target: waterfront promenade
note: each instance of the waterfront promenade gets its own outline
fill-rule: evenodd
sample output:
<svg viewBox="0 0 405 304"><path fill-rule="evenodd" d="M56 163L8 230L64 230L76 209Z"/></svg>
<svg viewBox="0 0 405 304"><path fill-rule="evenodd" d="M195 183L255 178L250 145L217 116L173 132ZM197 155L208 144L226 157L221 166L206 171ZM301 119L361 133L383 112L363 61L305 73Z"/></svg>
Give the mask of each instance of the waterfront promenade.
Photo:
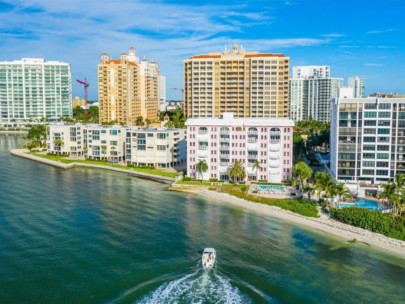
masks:
<svg viewBox="0 0 405 304"><path fill-rule="evenodd" d="M95 164L91 164L76 162L68 163L64 163L44 158L40 157L28 153L27 154L28 150L18 149L13 149L9 152L14 156L21 157L27 159L35 161L63 169L70 169L76 167L81 167L101 169L124 173L137 177L154 181L167 184L170 184L176 180L173 178L162 176L158 176L150 174L134 171L135 170L117 168L108 166L104 166Z"/></svg>

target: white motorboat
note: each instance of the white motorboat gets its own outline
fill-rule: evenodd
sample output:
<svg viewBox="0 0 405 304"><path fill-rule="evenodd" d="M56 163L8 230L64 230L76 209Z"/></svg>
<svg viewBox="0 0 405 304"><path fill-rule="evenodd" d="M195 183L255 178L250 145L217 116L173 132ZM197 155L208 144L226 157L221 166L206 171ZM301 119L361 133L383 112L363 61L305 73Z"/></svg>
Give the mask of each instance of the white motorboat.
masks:
<svg viewBox="0 0 405 304"><path fill-rule="evenodd" d="M202 255L202 266L205 268L211 268L214 266L216 259L216 252L214 248L205 248Z"/></svg>

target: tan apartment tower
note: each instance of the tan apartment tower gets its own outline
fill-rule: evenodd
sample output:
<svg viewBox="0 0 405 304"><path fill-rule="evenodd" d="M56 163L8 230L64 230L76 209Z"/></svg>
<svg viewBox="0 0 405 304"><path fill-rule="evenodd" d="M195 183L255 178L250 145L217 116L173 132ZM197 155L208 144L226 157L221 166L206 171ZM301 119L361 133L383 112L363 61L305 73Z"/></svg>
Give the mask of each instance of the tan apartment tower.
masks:
<svg viewBox="0 0 405 304"><path fill-rule="evenodd" d="M253 52L248 52L234 44L231 50L226 49L221 53L212 53L194 56L184 61L184 102L185 112L188 117L219 117L225 112L233 112L236 117L288 117L289 113L289 58L282 54L276 54Z"/></svg>
<svg viewBox="0 0 405 304"><path fill-rule="evenodd" d="M101 123L115 121L120 124L131 125L135 125L137 117L141 116L146 120L157 121L159 104L158 95L158 85L159 71L157 63L153 61L149 63L144 58L141 62L135 53L135 49L131 47L128 54L122 53L119 60L110 59L109 55L105 53L101 56L101 60L98 66L98 85L99 107L100 112L99 121Z"/></svg>

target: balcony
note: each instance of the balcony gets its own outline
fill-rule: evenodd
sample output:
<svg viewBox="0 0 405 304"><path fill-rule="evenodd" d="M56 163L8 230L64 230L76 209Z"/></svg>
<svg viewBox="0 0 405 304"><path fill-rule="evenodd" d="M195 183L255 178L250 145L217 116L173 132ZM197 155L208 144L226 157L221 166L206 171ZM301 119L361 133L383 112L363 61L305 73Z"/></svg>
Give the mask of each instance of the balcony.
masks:
<svg viewBox="0 0 405 304"><path fill-rule="evenodd" d="M208 150L209 146L207 145L200 145L199 147L198 145L198 150Z"/></svg>
<svg viewBox="0 0 405 304"><path fill-rule="evenodd" d="M247 139L248 143L257 143L258 140L257 137L248 137L248 141Z"/></svg>
<svg viewBox="0 0 405 304"><path fill-rule="evenodd" d="M269 159L272 160L279 160L280 158L281 157L277 154L269 154Z"/></svg>
<svg viewBox="0 0 405 304"><path fill-rule="evenodd" d="M220 142L229 142L230 139L229 136L224 137L226 136L220 136L220 140L219 138Z"/></svg>
<svg viewBox="0 0 405 304"><path fill-rule="evenodd" d="M229 145L220 145L220 149L219 147L220 151L227 151L231 148L230 147Z"/></svg>
<svg viewBox="0 0 405 304"><path fill-rule="evenodd" d="M270 168L279 168L280 165L279 162L271 162L269 165Z"/></svg>
<svg viewBox="0 0 405 304"><path fill-rule="evenodd" d="M198 152L198 158L207 158L208 156L208 155L207 151L201 151L203 152Z"/></svg>
<svg viewBox="0 0 405 304"><path fill-rule="evenodd" d="M255 160L259 157L258 156L257 154L249 154L247 158L249 159L247 160Z"/></svg>
<svg viewBox="0 0 405 304"><path fill-rule="evenodd" d="M269 150L272 152L276 152L280 151L280 149L278 145L276 146L270 146Z"/></svg>
<svg viewBox="0 0 405 304"><path fill-rule="evenodd" d="M257 151L258 149L258 145L256 144L247 144L247 150L250 151Z"/></svg>
<svg viewBox="0 0 405 304"><path fill-rule="evenodd" d="M221 129L220 132L220 134L224 134L227 135L225 134L230 134L230 133L229 129Z"/></svg>
<svg viewBox="0 0 405 304"><path fill-rule="evenodd" d="M248 133L248 135L258 135L258 131L256 130L249 130Z"/></svg>

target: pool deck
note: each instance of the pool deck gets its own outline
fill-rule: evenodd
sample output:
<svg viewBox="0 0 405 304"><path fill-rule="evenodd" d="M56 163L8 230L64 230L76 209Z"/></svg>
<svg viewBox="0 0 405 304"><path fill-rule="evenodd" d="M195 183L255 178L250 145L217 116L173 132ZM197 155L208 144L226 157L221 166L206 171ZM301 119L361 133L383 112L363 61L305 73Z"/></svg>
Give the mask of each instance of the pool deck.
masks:
<svg viewBox="0 0 405 304"><path fill-rule="evenodd" d="M248 193L254 195L269 198L287 199L294 198L302 198L303 195L300 191L296 190L292 187L281 185L269 185L251 184L249 188ZM282 190L270 189L266 190L258 189L257 185L258 186L270 186L281 187L284 189ZM294 193L297 195L292 195L292 193Z"/></svg>

